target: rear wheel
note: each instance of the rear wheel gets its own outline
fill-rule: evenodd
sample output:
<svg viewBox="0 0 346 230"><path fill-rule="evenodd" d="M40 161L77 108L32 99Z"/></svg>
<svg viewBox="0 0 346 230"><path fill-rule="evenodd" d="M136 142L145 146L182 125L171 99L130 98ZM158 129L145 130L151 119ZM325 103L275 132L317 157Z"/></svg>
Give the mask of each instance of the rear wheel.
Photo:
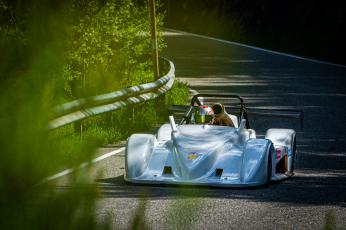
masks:
<svg viewBox="0 0 346 230"><path fill-rule="evenodd" d="M275 167L275 173L278 174L282 174L287 172L288 168L288 159L286 154L283 158L281 158L279 162L278 161Z"/></svg>

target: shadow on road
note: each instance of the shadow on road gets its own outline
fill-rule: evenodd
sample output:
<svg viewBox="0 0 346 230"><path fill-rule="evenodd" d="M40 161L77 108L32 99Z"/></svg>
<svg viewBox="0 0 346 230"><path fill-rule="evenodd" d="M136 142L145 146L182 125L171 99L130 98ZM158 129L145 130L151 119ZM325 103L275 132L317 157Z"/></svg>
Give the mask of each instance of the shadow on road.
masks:
<svg viewBox="0 0 346 230"><path fill-rule="evenodd" d="M290 204L305 205L336 205L346 207L346 200L345 196L346 184L346 176L342 163L339 168L335 168L335 164L331 164L335 169L328 168L331 162L339 161L340 162L346 162L346 156L334 155L328 155L328 157L320 156L315 154L310 156L309 153L301 152L297 162L301 162L304 158L308 157L311 163L297 164L305 167L298 167L294 176L287 180L269 185L268 187L243 188L216 188L197 186L178 186L156 185L137 185L129 184L124 182L123 176L101 179L97 180L103 196L117 198L135 198L142 197L144 193L154 199L176 199L192 197L197 198L237 199L242 199L251 201L262 202L280 203L280 205ZM321 168L313 168L313 165L319 164L323 162L325 166L321 165Z"/></svg>

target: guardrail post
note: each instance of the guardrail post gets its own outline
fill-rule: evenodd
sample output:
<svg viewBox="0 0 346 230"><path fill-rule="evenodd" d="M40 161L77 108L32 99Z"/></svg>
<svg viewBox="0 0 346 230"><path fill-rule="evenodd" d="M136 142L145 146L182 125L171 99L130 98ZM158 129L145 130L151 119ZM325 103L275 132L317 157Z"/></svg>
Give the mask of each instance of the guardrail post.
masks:
<svg viewBox="0 0 346 230"><path fill-rule="evenodd" d="M158 52L157 36L156 27L156 4L155 0L150 0L150 5L151 25L151 32L152 52L153 65L154 73L154 77L156 81L160 78ZM165 95L164 95L157 97L156 104L156 110L159 117L162 117L164 112L165 102Z"/></svg>
<svg viewBox="0 0 346 230"><path fill-rule="evenodd" d="M81 141L83 137L83 127L82 122L84 121L78 121L74 123L74 132L79 134L80 136Z"/></svg>
<svg viewBox="0 0 346 230"><path fill-rule="evenodd" d="M155 80L159 79L159 71L158 52L157 36L156 27L156 5L155 0L150 0L151 26L151 34L152 48L153 64L154 74Z"/></svg>

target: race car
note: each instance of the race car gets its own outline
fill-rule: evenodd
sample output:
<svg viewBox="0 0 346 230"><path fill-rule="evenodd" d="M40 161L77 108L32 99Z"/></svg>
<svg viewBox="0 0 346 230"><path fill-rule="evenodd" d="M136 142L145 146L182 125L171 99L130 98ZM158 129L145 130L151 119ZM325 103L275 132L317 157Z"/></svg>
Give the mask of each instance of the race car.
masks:
<svg viewBox="0 0 346 230"><path fill-rule="evenodd" d="M242 98L237 95L221 95L199 94L192 97L190 106L175 106L176 110L187 109L177 125L173 115L169 117L170 123L164 124L160 127L156 135L148 134L134 134L127 140L125 156L125 171L124 178L127 182L144 184L175 184L200 185L222 187L244 187L264 185L273 181L282 180L293 175L294 167L294 159L297 152L296 147L296 133L294 129L272 128L267 130L264 138L257 138L255 130L250 128L247 109ZM228 98L232 100L236 100L239 111L236 115L227 113L228 107L224 106L226 115L231 119L234 127L219 125L214 125L206 119L195 119L200 115L199 111L203 105L200 99L205 97L222 98ZM293 116L302 120L303 115L302 111L285 110L273 111L261 109L250 113L265 114L272 113L286 117Z"/></svg>

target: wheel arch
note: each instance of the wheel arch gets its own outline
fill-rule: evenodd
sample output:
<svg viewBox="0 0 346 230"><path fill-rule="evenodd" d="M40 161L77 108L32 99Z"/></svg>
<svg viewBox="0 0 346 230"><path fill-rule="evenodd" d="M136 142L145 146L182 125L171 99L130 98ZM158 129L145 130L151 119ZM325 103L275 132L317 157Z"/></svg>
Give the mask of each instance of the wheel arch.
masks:
<svg viewBox="0 0 346 230"><path fill-rule="evenodd" d="M265 138L270 140L273 142L274 146L282 146L287 148L287 172L293 173L294 165L294 159L296 148L296 132L292 129L268 129L266 133ZM276 164L275 164L273 164L273 165L275 169ZM275 163L276 161L274 158L273 161ZM275 174L275 170L273 170L274 172Z"/></svg>
<svg viewBox="0 0 346 230"><path fill-rule="evenodd" d="M151 154L154 146L158 144L155 136L150 134L132 134L127 141L125 153L125 171L124 178L128 181L137 177L143 174L148 165Z"/></svg>
<svg viewBox="0 0 346 230"><path fill-rule="evenodd" d="M270 140L266 139L249 139L244 147L243 160L241 170L241 179L245 182L255 182L259 184L263 184L267 183L268 177L268 169L269 165L268 164L269 160L268 159L273 157L273 151L274 149L273 144Z"/></svg>

